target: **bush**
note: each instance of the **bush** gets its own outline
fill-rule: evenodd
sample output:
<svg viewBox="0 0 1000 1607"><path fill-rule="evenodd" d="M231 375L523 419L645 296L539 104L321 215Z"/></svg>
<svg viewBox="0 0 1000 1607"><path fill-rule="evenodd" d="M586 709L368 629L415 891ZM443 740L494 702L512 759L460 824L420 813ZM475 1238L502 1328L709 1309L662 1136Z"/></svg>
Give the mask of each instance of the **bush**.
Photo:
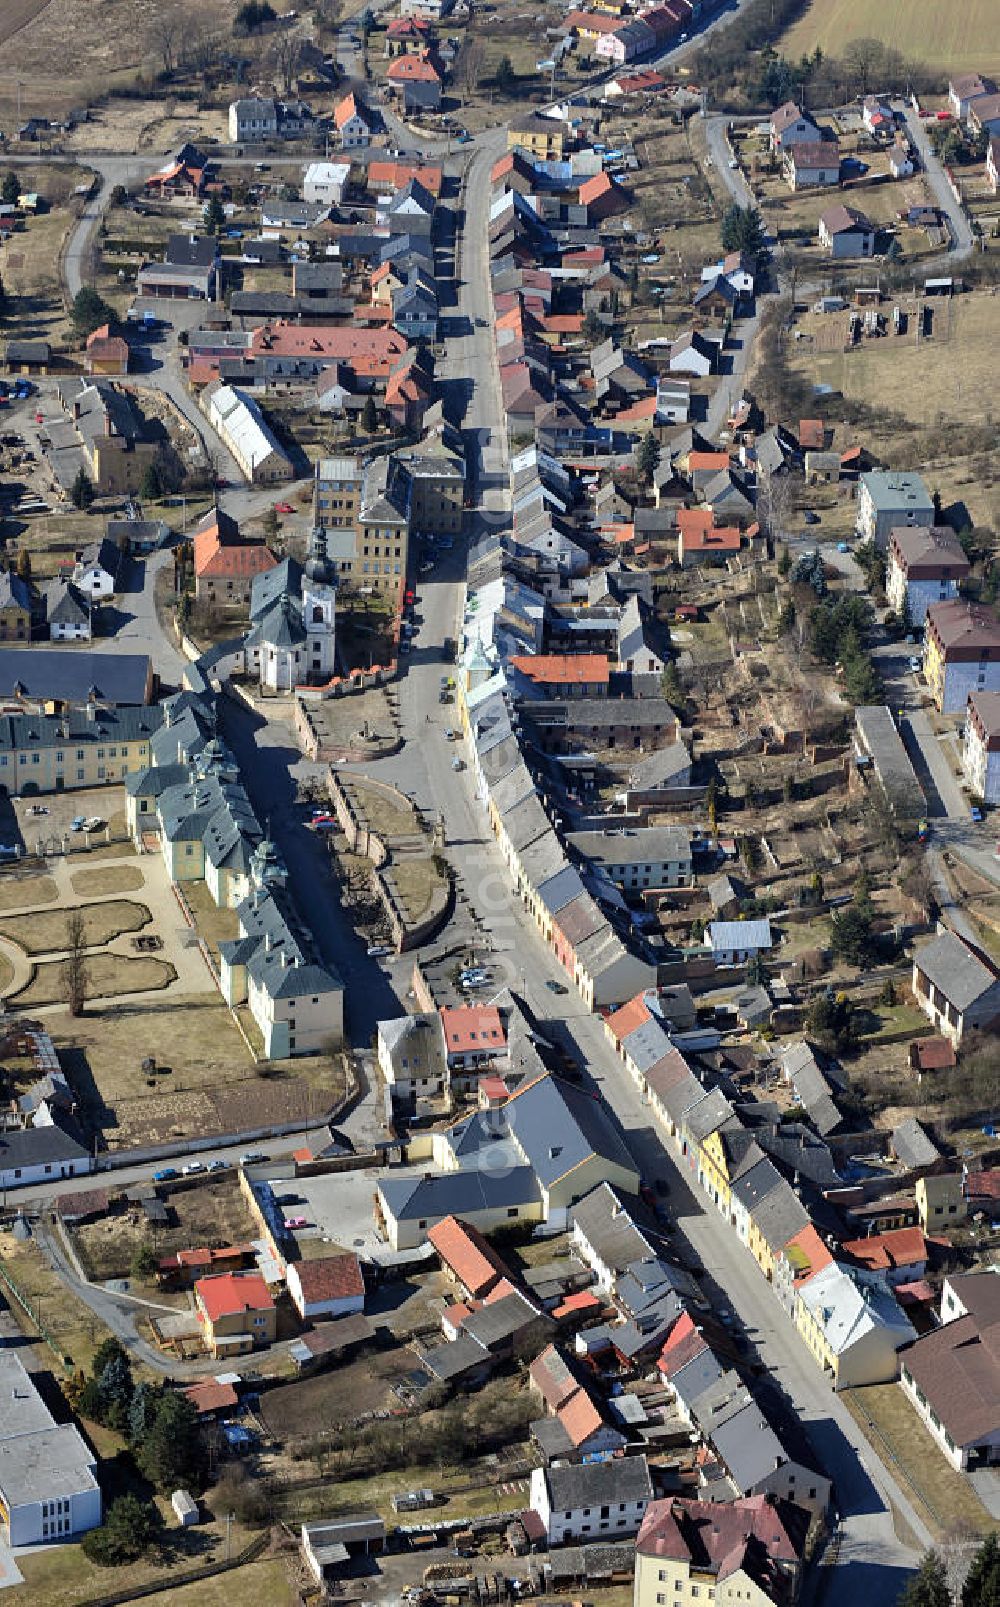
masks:
<svg viewBox="0 0 1000 1607"><path fill-rule="evenodd" d="M117 1498L108 1510L103 1524L85 1535L82 1542L82 1550L89 1560L103 1566L115 1566L135 1561L143 1555L152 1542L160 1520L157 1510L152 1503L144 1503L133 1495L127 1494Z"/></svg>

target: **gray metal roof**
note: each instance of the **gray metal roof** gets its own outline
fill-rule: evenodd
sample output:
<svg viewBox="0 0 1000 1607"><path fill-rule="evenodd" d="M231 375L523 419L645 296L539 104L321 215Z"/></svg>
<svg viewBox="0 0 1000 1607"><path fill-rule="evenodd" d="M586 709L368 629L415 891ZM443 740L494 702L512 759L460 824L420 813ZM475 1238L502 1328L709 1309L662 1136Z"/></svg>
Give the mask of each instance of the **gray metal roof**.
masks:
<svg viewBox="0 0 1000 1607"><path fill-rule="evenodd" d="M150 668L150 656L141 654L121 654L93 649L71 650L36 646L28 648L0 645L0 698L14 698L17 686L23 689L22 695L30 699L85 705L93 688L99 701L113 705L145 705Z"/></svg>

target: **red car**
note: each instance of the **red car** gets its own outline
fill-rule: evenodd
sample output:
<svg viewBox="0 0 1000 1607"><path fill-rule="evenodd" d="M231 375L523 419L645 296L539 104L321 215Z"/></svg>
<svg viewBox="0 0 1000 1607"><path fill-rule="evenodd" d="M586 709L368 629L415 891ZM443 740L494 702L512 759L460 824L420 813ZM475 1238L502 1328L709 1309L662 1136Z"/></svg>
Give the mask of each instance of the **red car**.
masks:
<svg viewBox="0 0 1000 1607"><path fill-rule="evenodd" d="M292 505L287 502L280 502L275 505L275 511L281 514L288 515L293 514L295 510Z"/></svg>

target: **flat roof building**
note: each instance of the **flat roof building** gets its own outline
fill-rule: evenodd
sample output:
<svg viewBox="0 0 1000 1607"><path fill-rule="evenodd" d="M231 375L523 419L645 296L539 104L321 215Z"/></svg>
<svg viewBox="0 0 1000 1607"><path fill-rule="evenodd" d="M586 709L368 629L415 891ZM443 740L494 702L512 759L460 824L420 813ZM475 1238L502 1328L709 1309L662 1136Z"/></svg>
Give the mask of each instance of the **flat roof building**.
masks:
<svg viewBox="0 0 1000 1607"><path fill-rule="evenodd" d="M10 1351L0 1351L0 1398L4 1402L0 1424L0 1514L3 1520L2 1535L12 1547L69 1539L99 1525L102 1517L101 1493L96 1476L97 1459L73 1424L57 1425L20 1359Z"/></svg>

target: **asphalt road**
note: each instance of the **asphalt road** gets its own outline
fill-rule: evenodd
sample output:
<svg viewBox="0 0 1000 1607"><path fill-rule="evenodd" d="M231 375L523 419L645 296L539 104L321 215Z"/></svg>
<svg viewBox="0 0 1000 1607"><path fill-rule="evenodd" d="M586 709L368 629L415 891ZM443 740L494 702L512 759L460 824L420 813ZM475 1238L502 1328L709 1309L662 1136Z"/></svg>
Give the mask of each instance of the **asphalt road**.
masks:
<svg viewBox="0 0 1000 1607"><path fill-rule="evenodd" d="M957 261L969 254L973 246L973 236L968 218L952 192L942 165L931 147L926 122L918 116L909 103L896 102L893 109L903 114L911 138L918 151L935 202L948 217L952 239L952 249L947 258L948 262Z"/></svg>

